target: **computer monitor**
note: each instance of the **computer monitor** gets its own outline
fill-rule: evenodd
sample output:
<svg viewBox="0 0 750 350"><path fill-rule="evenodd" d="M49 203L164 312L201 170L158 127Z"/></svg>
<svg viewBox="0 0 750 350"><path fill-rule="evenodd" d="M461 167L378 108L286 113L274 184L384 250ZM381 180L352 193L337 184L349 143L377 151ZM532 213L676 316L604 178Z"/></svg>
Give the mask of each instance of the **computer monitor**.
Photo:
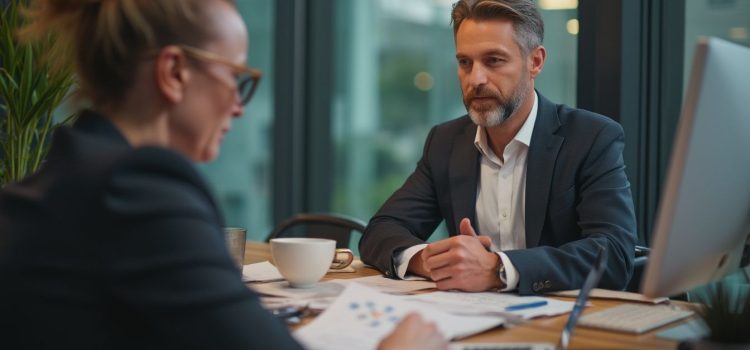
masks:
<svg viewBox="0 0 750 350"><path fill-rule="evenodd" d="M657 214L649 258L642 282L642 293L651 297L674 295L719 279L738 268L743 249L750 233L750 48L714 38L700 39L696 47L690 80L677 130L665 184Z"/></svg>

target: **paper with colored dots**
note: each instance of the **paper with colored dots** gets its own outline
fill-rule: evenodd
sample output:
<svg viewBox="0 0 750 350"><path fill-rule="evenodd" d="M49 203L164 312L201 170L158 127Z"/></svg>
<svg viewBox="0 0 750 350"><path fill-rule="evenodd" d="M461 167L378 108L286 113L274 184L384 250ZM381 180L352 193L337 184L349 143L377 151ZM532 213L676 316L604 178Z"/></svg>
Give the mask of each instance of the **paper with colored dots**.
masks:
<svg viewBox="0 0 750 350"><path fill-rule="evenodd" d="M446 338L460 338L484 331L504 323L505 319L499 316L463 316L446 313L426 304L407 300L402 296L384 293L358 283L349 283L346 288L331 306L314 320L294 333L295 337L308 349L375 349L380 340L388 334L405 315L411 312L418 312L424 319L434 322Z"/></svg>

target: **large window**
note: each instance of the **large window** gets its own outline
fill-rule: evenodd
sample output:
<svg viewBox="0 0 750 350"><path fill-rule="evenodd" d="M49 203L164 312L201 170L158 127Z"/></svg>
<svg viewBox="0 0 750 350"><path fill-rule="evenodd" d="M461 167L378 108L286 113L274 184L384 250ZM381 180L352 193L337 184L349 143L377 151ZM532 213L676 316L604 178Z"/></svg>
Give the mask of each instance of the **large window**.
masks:
<svg viewBox="0 0 750 350"><path fill-rule="evenodd" d="M271 180L271 163L272 155L271 140L273 121L273 90L274 4L274 0L245 0L237 2L238 9L246 22L249 34L249 52L248 65L259 68L263 71L263 77L257 92L252 101L245 108L243 117L234 120L232 130L227 136L222 146L219 158L212 163L201 167L211 186L223 211L226 226L245 226L248 230L248 239L263 240L271 230Z"/></svg>
<svg viewBox="0 0 750 350"><path fill-rule="evenodd" d="M419 159L426 134L433 125L465 114L457 75L450 15L453 0L318 0L306 1L284 0L251 0L237 3L246 21L250 35L250 65L261 68L265 72L259 91L226 139L219 159L203 168L223 209L227 224L248 227L249 239L262 240L276 223L293 214L304 211L338 212L367 220L404 181ZM545 9L552 1L541 1L546 28L545 44L549 54L544 71L537 80L536 88L550 100L575 106L576 100L577 24L575 2L565 8ZM286 69L274 71L277 66Z"/></svg>
<svg viewBox="0 0 750 350"><path fill-rule="evenodd" d="M703 36L712 36L735 42L750 47L750 1L738 0L692 0L685 3L685 48L684 83L686 88L689 81L689 74L692 64L694 49L699 38Z"/></svg>
<svg viewBox="0 0 750 350"><path fill-rule="evenodd" d="M423 0L337 0L335 7L334 78L331 114L331 137L333 156L331 210L368 220L393 191L399 187L413 170L420 156L427 132L435 124L462 116L466 113L457 76L452 28L450 24L451 1ZM578 23L574 9L542 10L546 28L545 45L549 53L549 58L536 86L541 93L556 102L576 105L576 59Z"/></svg>
<svg viewBox="0 0 750 350"><path fill-rule="evenodd" d="M340 0L336 32L349 34L336 39L336 60L343 69L336 72L333 100L331 132L334 154L332 210L368 219L413 169L422 149L422 144L430 127L435 124L465 114L456 73L452 32L449 22L450 5L430 0L400 1L385 0L373 1Z"/></svg>

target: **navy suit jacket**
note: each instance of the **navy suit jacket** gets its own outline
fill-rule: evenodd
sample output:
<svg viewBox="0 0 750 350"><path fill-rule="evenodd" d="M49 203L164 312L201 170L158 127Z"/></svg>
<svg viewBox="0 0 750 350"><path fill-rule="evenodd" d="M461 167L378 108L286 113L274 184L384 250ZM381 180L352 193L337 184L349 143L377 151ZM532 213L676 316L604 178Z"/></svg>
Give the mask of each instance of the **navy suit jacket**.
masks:
<svg viewBox="0 0 750 350"><path fill-rule="evenodd" d="M594 261L598 245L608 249L607 268L600 283L603 288L622 289L628 284L633 268L636 223L632 199L623 161L624 134L620 125L608 118L591 112L554 104L539 94L538 113L527 157L526 202L526 249L504 251L520 274L518 290L521 294L541 293L549 291L580 288ZM479 175L480 154L473 143L477 128L468 115L433 127L427 138L422 157L402 187L393 194L369 222L359 246L363 261L378 268L391 278L396 276L394 256L408 247L425 242L444 219L452 236L458 233L461 218L470 218L476 231L476 200Z"/></svg>
<svg viewBox="0 0 750 350"><path fill-rule="evenodd" d="M187 159L169 150L152 147L133 149L111 123L91 112L85 112L73 128L61 128L55 135L48 160L38 173L20 183L7 186L0 194L0 236L6 239L0 254L0 349L295 349L300 347L290 336L286 327L262 308L256 296L241 281L240 273L231 259L224 242L221 217L204 181Z"/></svg>

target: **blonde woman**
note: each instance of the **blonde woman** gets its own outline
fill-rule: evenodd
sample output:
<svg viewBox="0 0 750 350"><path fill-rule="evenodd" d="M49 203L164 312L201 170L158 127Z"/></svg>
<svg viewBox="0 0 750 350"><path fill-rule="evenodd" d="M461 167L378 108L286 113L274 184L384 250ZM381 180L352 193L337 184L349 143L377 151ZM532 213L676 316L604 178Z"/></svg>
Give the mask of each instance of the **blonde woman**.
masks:
<svg viewBox="0 0 750 350"><path fill-rule="evenodd" d="M231 129L232 119L241 116L259 81L260 72L245 66L249 35L232 2L223 0L44 0L31 3L28 27L21 33L30 41L54 31L58 34L60 47L67 48L78 75L82 94L93 108L83 111L74 126L57 131L45 166L36 174L15 185L7 186L0 195L0 232L8 239L0 257L0 348L119 349L291 349L299 347L286 328L263 309L256 298L241 281L223 242L221 216L203 179L192 164L216 158L223 136ZM382 348L441 348L447 345L434 326L412 315L381 343Z"/></svg>

